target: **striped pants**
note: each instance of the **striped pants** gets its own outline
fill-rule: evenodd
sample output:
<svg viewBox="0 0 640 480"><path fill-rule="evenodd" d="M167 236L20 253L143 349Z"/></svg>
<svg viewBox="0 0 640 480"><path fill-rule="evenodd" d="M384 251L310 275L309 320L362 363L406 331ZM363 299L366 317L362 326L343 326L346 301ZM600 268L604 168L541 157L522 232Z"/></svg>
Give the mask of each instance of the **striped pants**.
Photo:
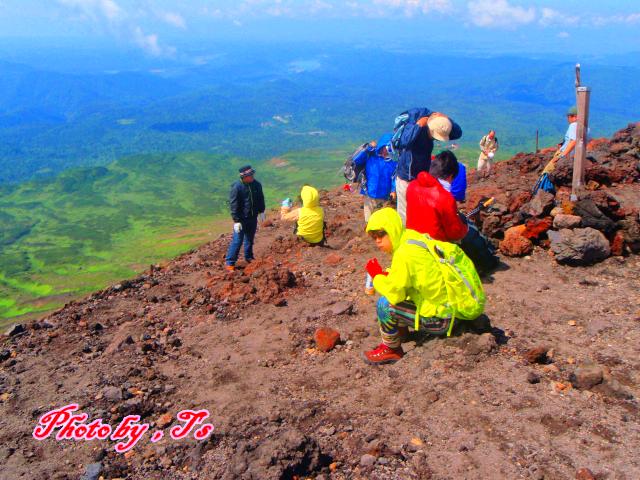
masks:
<svg viewBox="0 0 640 480"><path fill-rule="evenodd" d="M398 348L401 344L401 339L398 331L399 327L415 327L416 305L409 301L400 302L396 305L392 305L385 297L381 297L378 301L377 306L377 321L379 325L382 341L386 345L391 348ZM436 335L447 334L451 319L431 317L432 318L420 317L420 330L432 334Z"/></svg>

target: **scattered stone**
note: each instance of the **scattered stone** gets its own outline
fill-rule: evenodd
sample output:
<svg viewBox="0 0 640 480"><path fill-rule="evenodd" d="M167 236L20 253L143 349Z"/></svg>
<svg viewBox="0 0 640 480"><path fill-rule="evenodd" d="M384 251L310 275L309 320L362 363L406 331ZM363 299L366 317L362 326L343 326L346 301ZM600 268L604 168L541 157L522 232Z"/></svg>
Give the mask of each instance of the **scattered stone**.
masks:
<svg viewBox="0 0 640 480"><path fill-rule="evenodd" d="M580 227L582 218L576 215L562 214L562 213L555 216L553 222L553 226L556 230L565 229L571 229Z"/></svg>
<svg viewBox="0 0 640 480"><path fill-rule="evenodd" d="M603 372L602 368L594 364L586 364L581 366L580 366L570 375L569 380L575 388L582 389L589 389L603 382Z"/></svg>
<svg viewBox="0 0 640 480"><path fill-rule="evenodd" d="M98 480L99 477L102 470L102 463L92 463L87 466L84 474L81 478L81 480Z"/></svg>
<svg viewBox="0 0 640 480"><path fill-rule="evenodd" d="M324 352L328 352L332 350L340 340L340 336L339 332L333 329L327 327L323 327L318 329L314 334L314 338L316 345L317 350Z"/></svg>
<svg viewBox="0 0 640 480"><path fill-rule="evenodd" d="M592 471L587 468L580 468L576 473L576 480L596 480L596 478Z"/></svg>
<svg viewBox="0 0 640 480"><path fill-rule="evenodd" d="M546 364L550 361L547 356L548 348L543 346L538 346L527 351L524 356L527 361L532 364Z"/></svg>
<svg viewBox="0 0 640 480"><path fill-rule="evenodd" d="M360 465L364 467L368 467L371 466L375 464L377 459L375 456L368 454L363 454L360 460Z"/></svg>
<svg viewBox="0 0 640 480"><path fill-rule="evenodd" d="M91 331L98 332L103 330L104 328L104 326L99 322L95 322L91 324L90 329Z"/></svg>
<svg viewBox="0 0 640 480"><path fill-rule="evenodd" d="M558 263L574 266L582 266L594 264L607 258L611 252L609 243L605 236L599 231L592 228L581 228L572 230L567 229L563 229L558 232L554 231L549 231L549 237L551 241L551 248Z"/></svg>
<svg viewBox="0 0 640 480"><path fill-rule="evenodd" d="M540 376L536 373L532 371L528 373L527 378L527 382L531 384L536 384L540 383Z"/></svg>
<svg viewBox="0 0 640 480"><path fill-rule="evenodd" d="M343 261L343 257L335 253L331 253L326 256L324 260L324 264L330 266L336 266L339 264Z"/></svg>
<svg viewBox="0 0 640 480"><path fill-rule="evenodd" d="M322 435L331 436L335 434L336 430L337 429L333 426L326 426L318 429L318 433Z"/></svg>
<svg viewBox="0 0 640 480"><path fill-rule="evenodd" d="M166 413L162 415L161 415L156 422L156 424L160 429L164 428L168 425L173 421L173 417L170 413Z"/></svg>
<svg viewBox="0 0 640 480"><path fill-rule="evenodd" d="M117 402L122 400L123 398L122 392L120 388L112 386L107 386L102 390L102 395L104 399L110 402Z"/></svg>
<svg viewBox="0 0 640 480"><path fill-rule="evenodd" d="M6 336L12 337L20 334L25 332L26 330L23 324L16 324L12 326L5 332Z"/></svg>
<svg viewBox="0 0 640 480"><path fill-rule="evenodd" d="M340 301L342 302L338 302L331 306L330 311L332 315L336 316L340 315L345 314L349 315L353 313L353 304L345 301Z"/></svg>

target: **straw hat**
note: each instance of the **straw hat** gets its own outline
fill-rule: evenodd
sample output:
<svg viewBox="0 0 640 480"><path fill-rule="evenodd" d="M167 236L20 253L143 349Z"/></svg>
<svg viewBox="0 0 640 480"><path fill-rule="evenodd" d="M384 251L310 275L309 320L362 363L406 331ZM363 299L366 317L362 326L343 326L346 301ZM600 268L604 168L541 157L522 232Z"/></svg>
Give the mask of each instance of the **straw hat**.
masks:
<svg viewBox="0 0 640 480"><path fill-rule="evenodd" d="M432 137L437 140L442 141L448 141L452 128L452 123L447 117L441 116L437 116L437 117L429 119L427 123Z"/></svg>

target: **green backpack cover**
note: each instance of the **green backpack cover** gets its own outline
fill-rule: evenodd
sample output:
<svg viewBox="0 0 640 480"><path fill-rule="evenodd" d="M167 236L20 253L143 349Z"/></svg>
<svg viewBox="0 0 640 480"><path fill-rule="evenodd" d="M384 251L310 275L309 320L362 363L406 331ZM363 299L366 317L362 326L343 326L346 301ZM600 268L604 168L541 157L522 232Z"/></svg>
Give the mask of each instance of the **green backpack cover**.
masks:
<svg viewBox="0 0 640 480"><path fill-rule="evenodd" d="M431 254L436 261L443 279L447 294L448 302L446 306L451 316L451 320L447 334L449 337L456 319L469 320L474 320L484 312L486 298L481 281L473 263L457 244L435 240L426 234L421 241L410 239L408 243L424 248ZM420 308L417 308L415 328L418 331L420 319Z"/></svg>

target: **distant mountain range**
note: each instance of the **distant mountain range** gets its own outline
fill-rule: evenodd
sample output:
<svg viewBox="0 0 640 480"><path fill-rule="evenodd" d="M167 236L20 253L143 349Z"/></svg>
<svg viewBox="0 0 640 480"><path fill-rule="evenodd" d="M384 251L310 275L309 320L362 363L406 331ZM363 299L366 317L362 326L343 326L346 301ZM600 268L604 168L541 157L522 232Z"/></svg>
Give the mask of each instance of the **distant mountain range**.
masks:
<svg viewBox="0 0 640 480"><path fill-rule="evenodd" d="M449 113L464 127L462 146L475 146L481 135L492 128L497 130L506 154L533 147L536 129L540 129L542 142L556 143L565 130L564 110L573 103L573 63L510 57L487 58L397 53L359 49L279 48L271 46L250 50L229 48L202 60L201 64L176 64L157 69L76 74L53 72L7 62L0 62L0 183L17 182L36 176L47 176L74 166L106 164L128 154L203 151L263 159L294 150L357 144L392 128L394 116L410 106L421 105ZM593 88L592 133L596 136L609 134L640 111L640 68L596 65L583 65L583 81ZM275 119L288 117L286 124Z"/></svg>

